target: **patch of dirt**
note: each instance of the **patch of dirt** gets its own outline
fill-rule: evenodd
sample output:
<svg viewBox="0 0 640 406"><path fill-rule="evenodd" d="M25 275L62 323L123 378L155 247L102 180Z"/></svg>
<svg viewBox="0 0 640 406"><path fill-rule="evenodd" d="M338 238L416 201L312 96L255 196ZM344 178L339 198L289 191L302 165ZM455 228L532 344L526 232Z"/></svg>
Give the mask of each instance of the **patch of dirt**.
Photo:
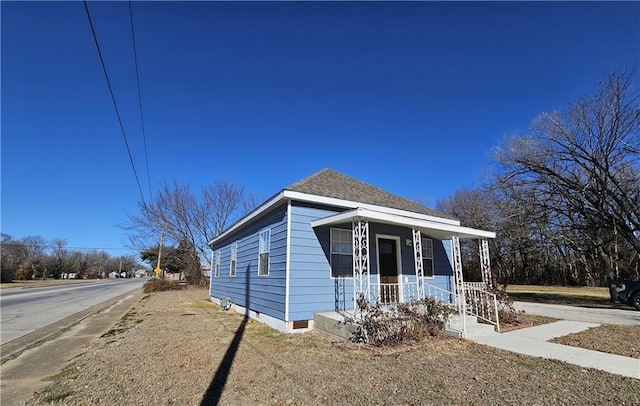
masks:
<svg viewBox="0 0 640 406"><path fill-rule="evenodd" d="M155 293L135 307L136 317L143 320L137 324L132 318L126 330L112 337L96 338L87 352L74 360L68 374L58 377L47 389L30 400L31 405L42 405L47 394L52 392L61 405L157 404L161 405L336 404L475 404L479 405L514 404L640 404L638 380L550 360L519 355L458 339L438 338L408 346L405 351L386 354L365 349L361 346L318 332L286 335L232 312L226 312L205 302L207 298L206 288Z"/></svg>
<svg viewBox="0 0 640 406"><path fill-rule="evenodd" d="M636 358L640 358L640 327L604 324L597 327L591 328L582 332L572 334L551 340L551 342L603 352Z"/></svg>
<svg viewBox="0 0 640 406"><path fill-rule="evenodd" d="M502 333L535 326L539 325L546 324L558 321L558 319L544 316L534 315L523 313L518 316L521 322L518 324L500 324L500 332Z"/></svg>

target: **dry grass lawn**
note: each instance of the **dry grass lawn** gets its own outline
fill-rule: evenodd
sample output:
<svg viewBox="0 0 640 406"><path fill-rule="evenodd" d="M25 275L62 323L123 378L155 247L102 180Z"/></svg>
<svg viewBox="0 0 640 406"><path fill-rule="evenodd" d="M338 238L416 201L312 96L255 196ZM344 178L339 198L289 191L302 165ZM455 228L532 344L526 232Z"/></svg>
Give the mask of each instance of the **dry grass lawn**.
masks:
<svg viewBox="0 0 640 406"><path fill-rule="evenodd" d="M572 334L554 339L552 342L603 352L636 358L640 358L640 328L631 326L623 326L617 325L605 324L600 326L592 328L582 332Z"/></svg>
<svg viewBox="0 0 640 406"><path fill-rule="evenodd" d="M633 311L633 308L625 304L611 303L608 289L600 287L576 287L554 286L518 285L507 285L507 294L515 301L533 302L537 303L567 305L572 306L594 308L601 308L620 309Z"/></svg>
<svg viewBox="0 0 640 406"><path fill-rule="evenodd" d="M561 295L580 296L585 296L603 298L609 299L609 292L607 288L601 287L579 287L557 286L520 285L507 285L507 293L511 294L514 293L549 293Z"/></svg>
<svg viewBox="0 0 640 406"><path fill-rule="evenodd" d="M44 404L47 395L64 405L156 404L166 405L341 404L385 405L390 404L465 404L484 405L507 404L543 405L568 404L640 404L640 381L560 362L519 355L457 339L443 337L405 347L403 351L386 354L315 332L291 335L282 334L253 321L244 322L241 315L221 310L208 302L205 288L152 293L134 309L118 332L95 340L88 351L79 357L42 393L32 399L31 404Z"/></svg>

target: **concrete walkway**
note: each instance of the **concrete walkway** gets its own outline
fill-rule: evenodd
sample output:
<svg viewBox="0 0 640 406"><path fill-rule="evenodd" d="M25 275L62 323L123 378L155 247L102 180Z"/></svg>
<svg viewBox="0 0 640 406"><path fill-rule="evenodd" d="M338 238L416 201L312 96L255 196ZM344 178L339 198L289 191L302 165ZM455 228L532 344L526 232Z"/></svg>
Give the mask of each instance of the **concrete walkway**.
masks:
<svg viewBox="0 0 640 406"><path fill-rule="evenodd" d="M587 322L626 325L640 327L640 311L633 310L630 306L628 310L614 309L575 307L571 306L524 302L515 302L514 306L516 310L523 310L529 314L539 315L561 319Z"/></svg>
<svg viewBox="0 0 640 406"><path fill-rule="evenodd" d="M467 332L467 339L478 343L513 352L533 356L558 360L588 368L593 368L619 375L640 379L640 359L633 358L547 342L551 339L582 331L600 324L577 321L562 320L553 323L515 330L504 333L497 333L490 329L474 329Z"/></svg>

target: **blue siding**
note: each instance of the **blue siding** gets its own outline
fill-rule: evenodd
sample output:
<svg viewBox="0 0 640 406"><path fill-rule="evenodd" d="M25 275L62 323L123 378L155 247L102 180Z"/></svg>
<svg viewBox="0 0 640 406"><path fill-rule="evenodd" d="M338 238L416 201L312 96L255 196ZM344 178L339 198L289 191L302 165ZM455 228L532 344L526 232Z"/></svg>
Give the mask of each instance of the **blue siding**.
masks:
<svg viewBox="0 0 640 406"><path fill-rule="evenodd" d="M212 279L210 295L217 298L229 297L232 302L249 309L284 321L309 320L317 312L349 309L353 308L353 279L332 279L330 268L330 227L321 227L314 230L311 226L312 221L338 213L343 209L292 202L290 231L289 314L285 320L287 237L287 206L283 205L273 210L254 223L247 225L214 246L214 260L220 251L220 276ZM401 277L404 283L414 283L416 279L414 267L413 247L405 242L412 241L412 230L406 227L369 223L371 283L378 283L376 240L378 235L396 236L400 238ZM434 278L425 279L426 283L448 290L453 290L453 272L451 264L450 242L433 239L434 255ZM271 229L270 250L270 267L268 276L258 276L259 233L267 228ZM230 277L231 246L237 243L236 277ZM336 227L351 229L351 224L347 223Z"/></svg>
<svg viewBox="0 0 640 406"><path fill-rule="evenodd" d="M322 311L332 311L337 309L352 308L353 284L352 279L332 279L330 270L329 235L329 228L322 228L315 230L310 226L311 221L326 217L339 212L328 208L317 207L292 203L291 210L290 276L289 320L307 320L313 318L314 313Z"/></svg>
<svg viewBox="0 0 640 406"><path fill-rule="evenodd" d="M291 232L289 320L312 319L315 312L349 309L353 308L353 279L332 279L330 271L330 227L322 227L315 230L310 227L310 221L329 216L338 212L327 208L291 204ZM369 223L371 283L378 283L376 240L378 234L400 237L401 272L403 282L412 283L416 282L413 247L406 244L407 240L412 241L412 232L410 228L397 226ZM426 283L448 290L453 289L453 274L451 264L447 256L448 243L433 238L434 252L434 278L425 279ZM333 227L351 229L351 223Z"/></svg>
<svg viewBox="0 0 640 406"><path fill-rule="evenodd" d="M250 309L284 321L285 313L286 257L286 221L287 217L286 206L281 206L257 222L245 228L214 247L214 262L217 251L221 253L220 274L219 278L212 277L210 296L218 298L229 297L232 302ZM269 276L258 276L259 233L267 228L271 228L269 259ZM229 276L231 246L237 242L237 260L235 277Z"/></svg>

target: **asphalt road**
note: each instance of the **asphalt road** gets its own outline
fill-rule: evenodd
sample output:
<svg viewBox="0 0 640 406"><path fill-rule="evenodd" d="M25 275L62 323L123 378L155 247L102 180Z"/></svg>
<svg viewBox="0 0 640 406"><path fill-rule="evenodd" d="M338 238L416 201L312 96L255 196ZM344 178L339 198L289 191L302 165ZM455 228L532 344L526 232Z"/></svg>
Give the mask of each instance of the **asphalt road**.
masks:
<svg viewBox="0 0 640 406"><path fill-rule="evenodd" d="M524 310L526 313L568 320L597 323L601 323L625 325L640 327L640 311L633 310L630 306L629 310L576 307L559 305L523 302L515 302L514 306L516 310Z"/></svg>
<svg viewBox="0 0 640 406"><path fill-rule="evenodd" d="M149 278L132 278L68 285L60 285L48 287L39 287L19 289L3 289L0 295L0 306L1 312L0 329L1 345L5 344L77 313L141 287Z"/></svg>

